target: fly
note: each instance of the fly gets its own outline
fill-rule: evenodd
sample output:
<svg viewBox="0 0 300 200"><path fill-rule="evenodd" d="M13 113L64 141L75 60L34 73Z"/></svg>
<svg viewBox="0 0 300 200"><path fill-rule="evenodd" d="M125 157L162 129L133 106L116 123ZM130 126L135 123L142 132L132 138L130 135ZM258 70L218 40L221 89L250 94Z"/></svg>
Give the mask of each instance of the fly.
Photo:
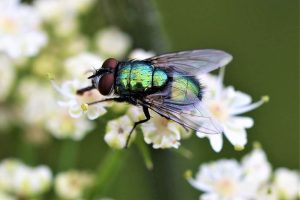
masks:
<svg viewBox="0 0 300 200"><path fill-rule="evenodd" d="M218 127L203 104L202 101L204 91L199 80L198 75L204 74L228 64L232 59L231 55L221 50L206 49L198 50L184 51L164 54L141 60L118 61L113 58L106 59L101 68L97 69L92 76L88 77L91 81L91 85L87 87L77 90L77 94L81 95L87 91L97 89L102 95L107 96L113 94L115 97L89 103L91 105L107 101L126 102L136 106L141 106L146 119L135 122L131 130L127 139L126 146L127 147L132 133L138 125L150 120L150 116L149 109L168 119L176 122L186 128L209 134L221 133L222 129Z"/></svg>

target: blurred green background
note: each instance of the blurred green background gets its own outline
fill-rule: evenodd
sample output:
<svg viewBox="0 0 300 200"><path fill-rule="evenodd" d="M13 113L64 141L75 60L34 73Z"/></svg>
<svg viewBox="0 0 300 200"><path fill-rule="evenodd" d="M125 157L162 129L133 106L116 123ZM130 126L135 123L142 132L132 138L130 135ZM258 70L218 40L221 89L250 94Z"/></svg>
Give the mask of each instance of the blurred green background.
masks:
<svg viewBox="0 0 300 200"><path fill-rule="evenodd" d="M151 150L154 166L152 171L147 170L142 157L135 146L122 152L116 152L106 158L118 163L108 174L114 175L105 180L104 186L101 190L104 196L122 200L145 200L162 199L167 200L198 199L200 193L191 187L182 175L188 168L195 172L201 163L223 158L239 158L251 150L253 141L259 141L266 152L274 168L283 166L299 170L299 63L298 38L299 34L298 17L299 2L295 0L284 1L264 0L241 1L237 0L218 1L214 0L207 1L193 0L188 1L172 0L157 0L153 2L159 16L160 26L145 25L142 18L135 25L127 24L122 17L120 10L126 14L134 12L146 15L141 8L149 6L145 1L119 1L115 0L115 9L111 9L108 14L104 6L111 7L114 3L100 2L93 15L86 17L83 21L91 20L100 26L104 24L116 24L120 26L132 35L136 47L140 47L157 52L204 48L212 48L225 50L233 55L234 59L226 69L225 84L234 86L238 89L251 95L255 101L266 95L270 95L270 102L258 109L247 114L255 119L255 126L248 130L249 142L244 151L236 152L226 140L222 151L218 153L214 152L206 139L199 140L195 137L182 141L182 145L193 153L193 158L189 160L169 150ZM16 156L30 164L45 163L54 167L54 171L68 169L74 165L81 169L95 169L108 150L103 140L103 129L89 135L81 142L77 143L72 141L57 141L50 146L36 147L30 145L16 146L16 141L21 138L17 135L6 136L1 139L1 158ZM132 2L138 7L131 8L130 12L122 9L129 9L123 5ZM87 35L100 27L90 27L86 22L86 29ZM96 20L99 15L113 16L106 21ZM99 127L105 126L99 119ZM158 27L162 30L150 30ZM61 159L63 164L57 165Z"/></svg>

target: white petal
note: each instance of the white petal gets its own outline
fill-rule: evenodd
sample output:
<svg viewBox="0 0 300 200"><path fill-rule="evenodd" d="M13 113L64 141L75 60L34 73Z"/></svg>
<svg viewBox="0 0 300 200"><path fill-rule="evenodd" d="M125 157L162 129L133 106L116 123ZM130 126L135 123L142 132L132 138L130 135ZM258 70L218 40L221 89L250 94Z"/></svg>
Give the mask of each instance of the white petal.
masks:
<svg viewBox="0 0 300 200"><path fill-rule="evenodd" d="M228 140L229 140L232 145L236 146L240 146L244 147L247 142L247 137L245 129L227 126L224 126L224 134Z"/></svg>
<svg viewBox="0 0 300 200"><path fill-rule="evenodd" d="M71 117L75 118L79 118L83 113L82 109L80 105L77 104L72 106L69 108L69 113Z"/></svg>
<svg viewBox="0 0 300 200"><path fill-rule="evenodd" d="M254 120L252 118L248 117L243 117L237 116L239 117L233 117L230 119L230 123L234 126L236 126L242 128L251 128L254 124Z"/></svg>
<svg viewBox="0 0 300 200"><path fill-rule="evenodd" d="M202 200L220 200L220 197L215 193L206 193L202 195L201 195L199 199Z"/></svg>
<svg viewBox="0 0 300 200"><path fill-rule="evenodd" d="M223 143L222 134L209 134L207 135L209 140L212 147L215 152L220 152L220 151L222 148Z"/></svg>
<svg viewBox="0 0 300 200"><path fill-rule="evenodd" d="M239 91L234 91L234 98L232 99L231 106L237 107L244 106L250 104L252 100L250 95L249 95L245 93L243 93Z"/></svg>
<svg viewBox="0 0 300 200"><path fill-rule="evenodd" d="M104 107L100 106L100 107L98 106L96 107L90 108L88 109L86 114L87 114L88 119L93 120L97 118L105 113L106 113L106 109Z"/></svg>

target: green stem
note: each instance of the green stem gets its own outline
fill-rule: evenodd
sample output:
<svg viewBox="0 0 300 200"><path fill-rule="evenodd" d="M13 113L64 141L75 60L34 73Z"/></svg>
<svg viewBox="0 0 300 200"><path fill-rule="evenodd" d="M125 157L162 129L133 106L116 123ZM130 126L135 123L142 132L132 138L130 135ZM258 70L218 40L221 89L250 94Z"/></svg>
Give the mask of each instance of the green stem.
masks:
<svg viewBox="0 0 300 200"><path fill-rule="evenodd" d="M100 164L97 170L94 185L85 192L85 199L93 199L97 197L97 196L104 195L105 191L109 188L113 181L116 177L118 173L121 169L126 158L128 154L126 150L109 150L104 159Z"/></svg>
<svg viewBox="0 0 300 200"><path fill-rule="evenodd" d="M20 133L19 136L19 140L17 150L17 157L21 159L21 160L27 164L32 165L36 164L38 154L37 156L37 154L35 146L27 142L26 141Z"/></svg>
<svg viewBox="0 0 300 200"><path fill-rule="evenodd" d="M68 170L75 167L77 154L79 147L79 142L71 140L64 140L61 147L60 153L58 156L58 171L63 171Z"/></svg>
<svg viewBox="0 0 300 200"><path fill-rule="evenodd" d="M145 164L148 170L152 170L154 165L153 166L153 162L152 160L150 151L148 147L144 141L143 142L143 137L138 137L136 143L138 148L140 152L143 157ZM138 134L141 135L143 134Z"/></svg>

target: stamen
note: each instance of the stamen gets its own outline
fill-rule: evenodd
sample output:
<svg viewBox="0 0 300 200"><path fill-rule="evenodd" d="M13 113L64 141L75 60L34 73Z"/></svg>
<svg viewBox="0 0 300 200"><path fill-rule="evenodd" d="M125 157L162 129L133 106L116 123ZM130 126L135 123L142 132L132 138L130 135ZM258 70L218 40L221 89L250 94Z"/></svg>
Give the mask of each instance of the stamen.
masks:
<svg viewBox="0 0 300 200"><path fill-rule="evenodd" d="M87 103L83 103L82 105L81 103L81 108L84 112L88 110L89 105Z"/></svg>
<svg viewBox="0 0 300 200"><path fill-rule="evenodd" d="M244 150L244 146L240 145L235 145L234 148L235 151L240 151Z"/></svg>
<svg viewBox="0 0 300 200"><path fill-rule="evenodd" d="M232 115L237 115L253 110L259 107L263 104L268 102L269 100L269 96L264 96L260 98L262 99L258 101L249 105L245 106L235 109L235 111L229 113Z"/></svg>
<svg viewBox="0 0 300 200"><path fill-rule="evenodd" d="M188 170L184 172L184 175L185 179L189 180L190 179L192 178L192 171L190 170Z"/></svg>

